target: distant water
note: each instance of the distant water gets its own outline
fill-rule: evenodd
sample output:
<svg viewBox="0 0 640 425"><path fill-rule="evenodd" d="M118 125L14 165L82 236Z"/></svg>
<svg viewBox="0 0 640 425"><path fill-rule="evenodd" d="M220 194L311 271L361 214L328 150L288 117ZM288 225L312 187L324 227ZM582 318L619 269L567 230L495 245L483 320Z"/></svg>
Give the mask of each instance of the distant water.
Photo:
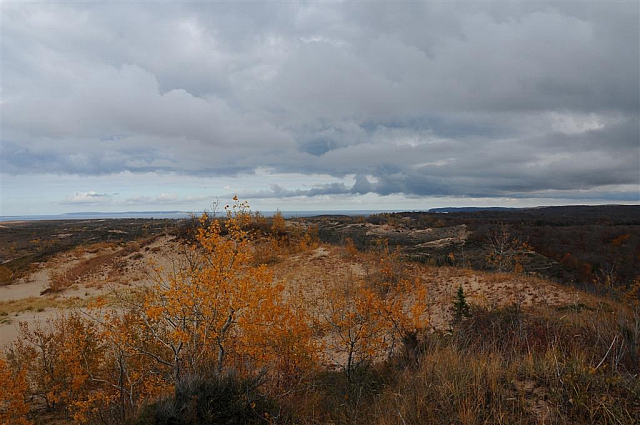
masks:
<svg viewBox="0 0 640 425"><path fill-rule="evenodd" d="M32 221L55 220L77 220L100 219L136 218L155 219L177 219L190 217L190 213L187 212L173 211L134 212L90 212L68 213L53 215L31 215L9 216L0 216L0 221Z"/></svg>
<svg viewBox="0 0 640 425"><path fill-rule="evenodd" d="M181 219L188 218L194 215L199 216L203 212L165 211L132 211L128 212L85 212L69 213L53 215L29 215L7 216L0 216L0 222L7 221L31 221L54 220L75 220L133 218L156 219ZM285 218L308 217L324 215L368 216L374 214L395 211L389 210L319 210L317 211L280 211ZM273 215L276 211L260 211L261 214L268 217Z"/></svg>

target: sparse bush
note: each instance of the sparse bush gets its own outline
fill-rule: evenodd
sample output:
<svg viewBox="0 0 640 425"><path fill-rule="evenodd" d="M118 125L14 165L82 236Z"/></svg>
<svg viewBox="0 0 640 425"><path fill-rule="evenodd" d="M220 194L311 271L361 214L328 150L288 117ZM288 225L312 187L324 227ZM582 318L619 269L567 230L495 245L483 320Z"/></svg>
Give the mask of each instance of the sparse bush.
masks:
<svg viewBox="0 0 640 425"><path fill-rule="evenodd" d="M371 251L369 256L373 264L368 272L367 279L367 284L376 291L383 295L388 292L390 288L406 280L404 262L405 258L399 249L390 249L388 240L378 240L375 246Z"/></svg>
<svg viewBox="0 0 640 425"><path fill-rule="evenodd" d="M461 322L461 326L449 335L435 333L430 335L424 343L420 369L401 372L396 382L386 388L364 421L378 424L465 423L577 423L632 424L640 417L640 382L636 369L623 372L612 367L598 367L600 360L606 356L607 346L587 336L595 331L589 326L579 326L550 319L529 316L514 308L491 310L476 308L472 317ZM609 322L601 325L609 329L613 324Z"/></svg>
<svg viewBox="0 0 640 425"><path fill-rule="evenodd" d="M31 330L24 321L20 323L20 337L11 345L7 355L9 364L13 370L25 372L24 377L28 383L26 392L36 405L44 406L48 411L61 412L66 416L75 411L79 403L85 399L95 388L87 368L101 363L102 353L96 327L75 314L48 320L45 325L38 324Z"/></svg>
<svg viewBox="0 0 640 425"><path fill-rule="evenodd" d="M4 359L0 358L0 394L0 424L25 425L33 423L25 418L29 412L28 395L28 383L26 377L26 369L12 369Z"/></svg>
<svg viewBox="0 0 640 425"><path fill-rule="evenodd" d="M287 242L284 239L280 240L276 237L270 236L263 239L255 243L254 248L253 258L255 266L275 264L280 261L280 256L286 252L286 246L283 245Z"/></svg>
<svg viewBox="0 0 640 425"><path fill-rule="evenodd" d="M272 233L277 235L284 234L286 229L286 222L281 212L278 209L272 218L272 222L271 229Z"/></svg>
<svg viewBox="0 0 640 425"><path fill-rule="evenodd" d="M0 265L0 286L8 285L12 283L14 276L14 272L10 269L4 265Z"/></svg>
<svg viewBox="0 0 640 425"><path fill-rule="evenodd" d="M74 282L73 278L69 272L65 271L58 272L53 270L49 272L47 285L45 289L41 294L54 294L62 292L71 286Z"/></svg>
<svg viewBox="0 0 640 425"><path fill-rule="evenodd" d="M345 238L344 247L345 254L347 258L353 258L357 256L359 252L352 238L350 237Z"/></svg>
<svg viewBox="0 0 640 425"><path fill-rule="evenodd" d="M136 420L131 421L131 425L178 425L182 424L207 425L223 424L227 425L283 423L289 422L290 418L283 414L275 402L262 394L257 390L260 382L253 380L240 380L232 375L228 375L206 380L195 377L186 379L177 385L174 395L144 408Z"/></svg>
<svg viewBox="0 0 640 425"><path fill-rule="evenodd" d="M489 266L500 272L514 271L522 272L523 268L521 263L522 259L522 253L527 246L521 241L519 237L515 236L512 229L507 224L501 223L499 225L488 232L487 237L490 252L486 260Z"/></svg>

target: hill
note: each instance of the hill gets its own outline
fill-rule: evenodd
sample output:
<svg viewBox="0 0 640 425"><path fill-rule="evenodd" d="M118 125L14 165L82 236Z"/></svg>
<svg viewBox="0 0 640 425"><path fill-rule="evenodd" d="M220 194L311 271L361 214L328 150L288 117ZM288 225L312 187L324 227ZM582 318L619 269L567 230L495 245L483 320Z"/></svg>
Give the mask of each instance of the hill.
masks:
<svg viewBox="0 0 640 425"><path fill-rule="evenodd" d="M640 206L613 205L609 206L582 206L548 207L529 209L484 209L476 211L452 211L446 214L418 212L387 213L358 218L348 217L319 218L314 222L318 227L321 240L335 244L349 237L361 249L368 249L380 239L387 239L391 247L400 249L413 260L435 265L460 265L478 270L490 270L495 267L487 259L496 252L495 235L500 232L518 247L520 264L524 272L588 290L602 289L602 285L627 289L640 275Z"/></svg>
<svg viewBox="0 0 640 425"><path fill-rule="evenodd" d="M0 334L7 361L0 360L0 380L12 398L0 399L0 420L43 423L73 421L96 423L367 423L633 423L640 414L640 319L637 287L608 286L597 294L571 282L549 279L529 268L549 258L518 241L513 262L496 272L496 261L487 263L488 240L479 239L478 231L504 228L506 214L510 214L509 231L526 229L540 214L524 219L520 210L445 214L412 213L384 214L363 218L340 216L290 219L243 216L223 223L183 221L157 227L153 222L90 222L71 236L75 242L39 255L38 245L14 236L32 237L35 229L21 223L9 231L17 247L4 264L27 263L21 275L0 288ZM611 219L612 236L623 230L632 232L614 248L636 241L634 218ZM71 224L53 223L40 234L65 235ZM472 269L474 256L486 264ZM602 213L585 215L601 221Z"/></svg>

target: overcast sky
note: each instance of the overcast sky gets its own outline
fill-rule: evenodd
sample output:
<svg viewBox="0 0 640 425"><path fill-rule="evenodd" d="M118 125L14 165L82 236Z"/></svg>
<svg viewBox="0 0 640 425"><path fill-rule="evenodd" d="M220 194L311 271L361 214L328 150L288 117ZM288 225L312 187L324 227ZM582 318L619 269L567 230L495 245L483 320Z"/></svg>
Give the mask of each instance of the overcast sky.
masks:
<svg viewBox="0 0 640 425"><path fill-rule="evenodd" d="M418 209L452 205L490 205L521 206L587 203L640 203L640 45L638 1L468 2L319 1L182 3L178 1L106 3L76 1L50 4L11 1L2 3L2 76L0 96L2 115L1 215L40 214L78 211L178 210L198 211L236 194L261 210Z"/></svg>

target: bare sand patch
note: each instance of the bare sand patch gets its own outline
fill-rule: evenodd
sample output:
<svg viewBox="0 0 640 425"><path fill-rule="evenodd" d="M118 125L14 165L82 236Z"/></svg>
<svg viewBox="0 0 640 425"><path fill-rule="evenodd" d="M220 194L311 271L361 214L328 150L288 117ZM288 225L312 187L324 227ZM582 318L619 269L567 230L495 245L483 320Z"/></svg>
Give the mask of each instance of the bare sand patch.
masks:
<svg viewBox="0 0 640 425"><path fill-rule="evenodd" d="M109 293L119 288L147 284L158 277L156 271L162 274L171 271L175 266L181 251L180 244L171 237L163 236L156 239L142 248L123 256L114 256L114 261L96 262L92 263L88 261L101 255L117 253L117 248L106 246L81 252L72 251L59 254L40 266L30 275L9 286L0 287L0 348L4 347L17 338L19 322L25 322L30 325L39 321L43 322L70 307ZM84 262L95 267L83 273L78 280L62 291L54 294L47 294L45 290L49 287L51 276L56 273L62 273Z"/></svg>
<svg viewBox="0 0 640 425"><path fill-rule="evenodd" d="M36 296L40 296L41 292L47 287L49 278L48 274L48 270L43 268L31 274L28 279L21 279L14 284L0 287L0 301L7 301L14 300Z"/></svg>
<svg viewBox="0 0 640 425"><path fill-rule="evenodd" d="M49 310L50 311L34 312L30 311L12 315L10 323L0 323L0 350L5 348L16 339L19 333L19 323L23 322L27 323L31 327L35 326L38 322L44 324L47 319L55 316L55 311Z"/></svg>

